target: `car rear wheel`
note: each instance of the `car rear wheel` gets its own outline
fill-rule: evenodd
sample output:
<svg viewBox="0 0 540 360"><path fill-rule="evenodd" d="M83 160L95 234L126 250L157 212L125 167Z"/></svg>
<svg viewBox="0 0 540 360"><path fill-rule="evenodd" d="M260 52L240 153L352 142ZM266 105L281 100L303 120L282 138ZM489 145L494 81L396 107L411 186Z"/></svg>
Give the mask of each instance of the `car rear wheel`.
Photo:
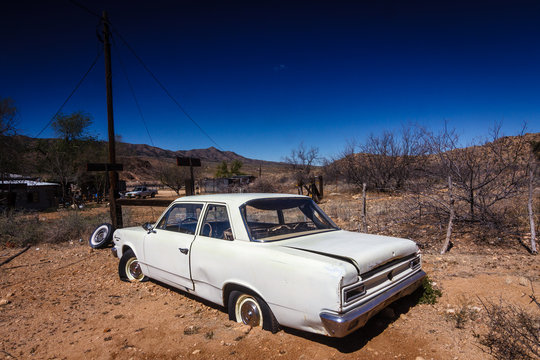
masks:
<svg viewBox="0 0 540 360"><path fill-rule="evenodd" d="M93 248L97 249L102 248L106 246L111 242L112 238L113 229L111 224L107 223L103 223L96 228L92 233L89 239L89 245Z"/></svg>
<svg viewBox="0 0 540 360"><path fill-rule="evenodd" d="M229 296L228 309L229 317L230 319L253 327L260 326L265 330L271 331L273 334L279 330L279 325L267 304L258 296L238 291L232 291Z"/></svg>
<svg viewBox="0 0 540 360"><path fill-rule="evenodd" d="M141 282L149 279L143 274L139 262L131 249L127 249L122 256L119 263L119 276L122 281L131 282Z"/></svg>

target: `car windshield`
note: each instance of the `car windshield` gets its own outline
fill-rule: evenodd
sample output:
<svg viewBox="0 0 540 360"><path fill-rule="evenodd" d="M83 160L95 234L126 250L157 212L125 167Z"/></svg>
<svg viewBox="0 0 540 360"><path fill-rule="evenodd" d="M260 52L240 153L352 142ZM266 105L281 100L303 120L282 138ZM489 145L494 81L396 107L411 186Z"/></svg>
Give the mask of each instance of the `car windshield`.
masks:
<svg viewBox="0 0 540 360"><path fill-rule="evenodd" d="M271 198L267 199L258 199L249 201L240 208L249 233L252 240L259 241L271 241L282 240L294 237L340 229L333 222L311 199L303 198Z"/></svg>

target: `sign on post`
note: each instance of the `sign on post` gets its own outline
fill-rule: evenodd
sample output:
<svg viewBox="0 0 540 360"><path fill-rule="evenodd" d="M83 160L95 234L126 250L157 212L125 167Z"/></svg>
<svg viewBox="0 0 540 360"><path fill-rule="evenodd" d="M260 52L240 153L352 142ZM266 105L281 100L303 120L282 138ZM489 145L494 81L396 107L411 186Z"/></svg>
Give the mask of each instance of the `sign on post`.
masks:
<svg viewBox="0 0 540 360"><path fill-rule="evenodd" d="M193 167L200 167L201 165L201 159L199 158L187 157L177 157L177 165L180 166L189 166L190 168L191 179L187 181L186 182L185 186L186 196L189 195L195 195L194 180Z"/></svg>

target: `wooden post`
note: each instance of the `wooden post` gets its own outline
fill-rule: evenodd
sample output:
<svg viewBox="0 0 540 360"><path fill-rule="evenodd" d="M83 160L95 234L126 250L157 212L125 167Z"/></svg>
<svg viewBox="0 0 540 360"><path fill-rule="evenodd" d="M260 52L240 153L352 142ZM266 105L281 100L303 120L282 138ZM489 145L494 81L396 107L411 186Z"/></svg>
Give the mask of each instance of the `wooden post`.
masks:
<svg viewBox="0 0 540 360"><path fill-rule="evenodd" d="M454 207L454 202L451 176L448 176L448 186L450 215L448 224L446 238L442 248L440 252L441 255L445 253L448 249L452 232L453 222L455 214Z"/></svg>
<svg viewBox="0 0 540 360"><path fill-rule="evenodd" d="M108 139L109 163L114 166L116 163L115 148L115 137L113 111L112 84L112 74L111 59L110 40L109 21L106 11L103 11L102 17L103 25L104 49L106 88L107 107L108 129ZM118 173L113 170L108 172L110 185L109 196L111 221L114 229L123 228L122 213L121 206L115 202L118 195L118 188L117 184L118 180Z"/></svg>
<svg viewBox="0 0 540 360"><path fill-rule="evenodd" d="M529 184L528 210L530 223L531 235L531 251L534 255L538 253L536 246L536 234L534 218L533 204L534 180L534 165L529 168Z"/></svg>
<svg viewBox="0 0 540 360"><path fill-rule="evenodd" d="M186 196L189 195L194 195L195 193L194 176L193 167L199 167L201 166L201 162L200 158L184 157L177 157L177 165L180 166L189 166L190 168L190 173L191 177L190 180L186 180L185 183L185 188Z"/></svg>
<svg viewBox="0 0 540 360"><path fill-rule="evenodd" d="M366 183L363 183L362 190L362 217L363 231L364 233L368 233L367 220L367 208L366 189Z"/></svg>
<svg viewBox="0 0 540 360"><path fill-rule="evenodd" d="M318 176L318 182L319 186L318 190L320 195L321 200L324 196L324 187L323 176L321 175Z"/></svg>
<svg viewBox="0 0 540 360"><path fill-rule="evenodd" d="M191 195L195 195L195 187L194 176L193 167L194 166L190 165L190 179Z"/></svg>

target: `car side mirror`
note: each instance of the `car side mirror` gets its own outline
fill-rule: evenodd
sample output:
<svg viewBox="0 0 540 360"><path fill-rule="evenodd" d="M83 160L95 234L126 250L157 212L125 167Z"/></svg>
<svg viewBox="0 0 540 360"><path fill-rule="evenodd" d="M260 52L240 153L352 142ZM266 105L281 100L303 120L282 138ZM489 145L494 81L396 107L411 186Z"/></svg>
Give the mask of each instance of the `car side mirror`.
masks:
<svg viewBox="0 0 540 360"><path fill-rule="evenodd" d="M155 234L154 228L152 223L148 222L147 222L142 225L143 229L145 229L147 232L148 233L154 232Z"/></svg>

